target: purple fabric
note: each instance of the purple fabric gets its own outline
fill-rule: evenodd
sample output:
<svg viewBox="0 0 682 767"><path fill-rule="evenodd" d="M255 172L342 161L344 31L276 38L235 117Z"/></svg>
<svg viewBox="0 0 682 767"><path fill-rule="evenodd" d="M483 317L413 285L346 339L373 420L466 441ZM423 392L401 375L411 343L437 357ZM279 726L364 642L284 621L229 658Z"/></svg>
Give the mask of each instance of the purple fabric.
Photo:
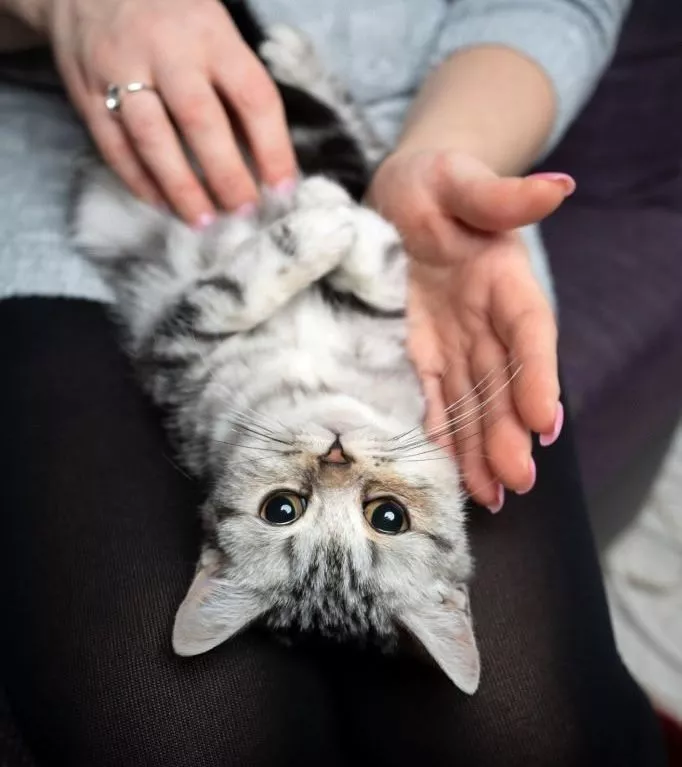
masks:
<svg viewBox="0 0 682 767"><path fill-rule="evenodd" d="M570 172L577 178L578 192L542 226L555 277L560 313L560 349L569 399L574 410L579 453L588 496L608 486L658 432L680 414L682 406L682 3L673 1L637 4L626 26L616 59L590 104L552 156L543 168Z"/></svg>

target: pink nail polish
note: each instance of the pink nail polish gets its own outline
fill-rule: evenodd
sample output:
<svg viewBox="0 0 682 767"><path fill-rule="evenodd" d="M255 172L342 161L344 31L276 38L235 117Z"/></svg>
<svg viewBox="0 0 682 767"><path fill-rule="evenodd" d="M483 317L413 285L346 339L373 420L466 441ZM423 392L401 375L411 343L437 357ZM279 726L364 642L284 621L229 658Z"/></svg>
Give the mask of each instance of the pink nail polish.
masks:
<svg viewBox="0 0 682 767"><path fill-rule="evenodd" d="M498 484L497 489L497 495L495 503L491 504L488 508L491 513L496 514L502 509L504 502L505 493L504 488L502 484Z"/></svg>
<svg viewBox="0 0 682 767"><path fill-rule="evenodd" d="M576 190L576 181L569 175L564 173L554 172L544 172L532 174L527 178L531 178L559 183L563 186L565 195L570 196Z"/></svg>
<svg viewBox="0 0 682 767"><path fill-rule="evenodd" d="M546 447L555 443L559 436L564 422L564 410L563 406L560 402L557 407L554 425L551 433L541 434L539 437L539 442L541 446Z"/></svg>
<svg viewBox="0 0 682 767"><path fill-rule="evenodd" d="M245 203L239 207L234 211L234 215L241 217L246 218L250 217L254 215L256 211L256 205L253 203Z"/></svg>
<svg viewBox="0 0 682 767"><path fill-rule="evenodd" d="M286 195L291 194L295 190L296 186L296 181L290 177L279 182L271 188L273 191L279 194Z"/></svg>
<svg viewBox="0 0 682 767"><path fill-rule="evenodd" d="M532 490L535 485L537 476L537 472L536 465L533 459L531 457L530 462L530 467L531 479L527 488L523 490L517 491L517 495L524 495L528 493Z"/></svg>
<svg viewBox="0 0 682 767"><path fill-rule="evenodd" d="M197 230L201 230L205 229L211 225L215 220L215 215L210 213L202 213L198 218L195 223L193 228Z"/></svg>

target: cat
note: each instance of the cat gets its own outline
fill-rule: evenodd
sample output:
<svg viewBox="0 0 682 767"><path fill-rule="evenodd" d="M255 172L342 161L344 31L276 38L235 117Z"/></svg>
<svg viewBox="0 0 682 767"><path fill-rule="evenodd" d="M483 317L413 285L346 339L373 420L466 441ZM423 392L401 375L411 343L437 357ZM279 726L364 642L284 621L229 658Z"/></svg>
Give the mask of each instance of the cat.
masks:
<svg viewBox="0 0 682 767"><path fill-rule="evenodd" d="M260 54L281 90L301 169L300 179L291 193L266 190L253 216L222 215L206 231L196 232L166 212L137 201L101 163L81 173L71 221L74 244L99 268L113 291L128 350L151 398L167 412L169 430L184 466L208 488L202 511L205 539L194 580L176 615L172 641L176 654L190 656L206 652L258 620L275 629L299 629L341 639L368 638L390 646L403 630L419 642L460 690L472 695L479 685L480 665L467 593L473 565L465 526L464 500L456 463L428 439L422 427L425 401L405 348L406 256L397 229L359 202L382 148L341 86L324 72L309 43L297 30L277 25L263 34L242 3L228 4L244 35Z"/></svg>

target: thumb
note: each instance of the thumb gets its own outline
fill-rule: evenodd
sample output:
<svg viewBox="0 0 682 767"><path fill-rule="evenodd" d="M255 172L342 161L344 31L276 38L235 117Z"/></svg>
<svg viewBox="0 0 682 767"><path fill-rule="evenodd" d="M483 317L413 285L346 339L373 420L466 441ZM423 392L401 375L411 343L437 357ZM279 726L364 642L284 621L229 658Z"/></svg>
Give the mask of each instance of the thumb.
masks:
<svg viewBox="0 0 682 767"><path fill-rule="evenodd" d="M452 159L448 173L441 174L439 181L438 197L446 213L472 227L491 232L513 229L541 220L557 209L567 196L575 191L575 182L569 175L558 173L544 173L531 175L524 178L515 177L501 178L480 162L470 157L458 157Z"/></svg>

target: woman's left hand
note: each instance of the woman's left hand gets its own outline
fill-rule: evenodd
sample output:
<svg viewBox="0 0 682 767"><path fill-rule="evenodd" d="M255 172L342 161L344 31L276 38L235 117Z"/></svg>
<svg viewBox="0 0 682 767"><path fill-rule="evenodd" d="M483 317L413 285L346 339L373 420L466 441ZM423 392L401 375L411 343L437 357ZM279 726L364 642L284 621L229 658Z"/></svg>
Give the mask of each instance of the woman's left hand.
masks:
<svg viewBox="0 0 682 767"><path fill-rule="evenodd" d="M410 352L418 370L427 400L426 426L434 438L454 450L468 490L477 501L495 511L502 507L505 487L520 493L529 491L535 480L535 468L531 456L530 432L539 433L544 444L555 440L562 421L556 350L557 331L552 309L531 268L529 255L516 228L540 220L555 210L574 189L574 181L564 174L543 174L522 178L501 178L472 156L448 151L412 152L397 150L378 169L369 192L368 201L399 228L412 257L408 316Z"/></svg>

